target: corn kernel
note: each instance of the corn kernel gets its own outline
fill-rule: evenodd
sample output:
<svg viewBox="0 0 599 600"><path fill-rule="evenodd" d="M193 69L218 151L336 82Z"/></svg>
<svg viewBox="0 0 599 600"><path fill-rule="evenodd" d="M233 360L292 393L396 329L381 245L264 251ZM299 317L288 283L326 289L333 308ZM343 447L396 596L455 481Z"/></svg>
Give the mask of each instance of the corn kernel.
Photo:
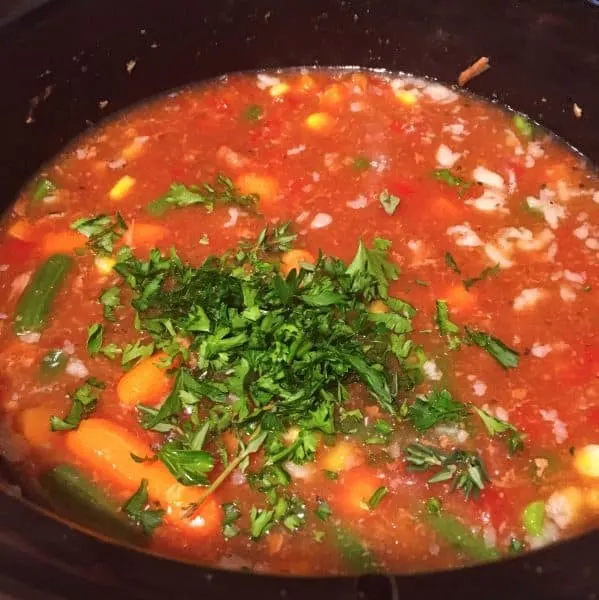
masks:
<svg viewBox="0 0 599 600"><path fill-rule="evenodd" d="M576 451L574 458L574 468L583 476L594 478L599 478L599 444L589 444Z"/></svg>
<svg viewBox="0 0 599 600"><path fill-rule="evenodd" d="M106 275L110 273L116 263L116 259L109 257L100 256L95 258L95 265L97 269L101 274Z"/></svg>
<svg viewBox="0 0 599 600"><path fill-rule="evenodd" d="M306 118L305 122L308 127L313 130L318 131L323 131L331 127L333 123L333 119L328 113L322 112L316 112L318 113L313 113Z"/></svg>
<svg viewBox="0 0 599 600"><path fill-rule="evenodd" d="M127 175L125 175L113 186L109 193L109 197L113 200L120 200L131 190L134 185L136 181L134 178Z"/></svg>
<svg viewBox="0 0 599 600"><path fill-rule="evenodd" d="M395 90L395 96L399 101L408 106L411 106L416 104L418 100L416 95L412 92L404 90Z"/></svg>
<svg viewBox="0 0 599 600"><path fill-rule="evenodd" d="M290 84L283 82L271 86L269 92L272 97L279 97L284 95L290 91Z"/></svg>

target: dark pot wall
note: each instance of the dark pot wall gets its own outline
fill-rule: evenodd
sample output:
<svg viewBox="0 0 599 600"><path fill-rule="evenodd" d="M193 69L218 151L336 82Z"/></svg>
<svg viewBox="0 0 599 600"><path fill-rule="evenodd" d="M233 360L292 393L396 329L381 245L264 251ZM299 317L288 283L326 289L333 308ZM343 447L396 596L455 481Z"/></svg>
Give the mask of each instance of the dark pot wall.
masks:
<svg viewBox="0 0 599 600"><path fill-rule="evenodd" d="M76 134L105 117L141 99L179 85L234 70L311 64L349 64L403 70L454 81L459 71L481 55L490 55L493 69L473 82L470 89L530 114L567 139L591 157L599 161L599 114L596 95L599 87L599 9L584 0L459 1L423 0L177 0L52 0L22 18L4 23L0 31L0 132L0 199L7 207L24 181ZM455 572L414 577L323 580L281 579L207 571L147 556L94 539L40 513L16 499L0 493L0 593L8 597L74 597L183 598L240 596L251 598L328 598L426 598L442 594L464 598L560 598L593 600L599 592L599 572L593 570L599 545L598 532L515 561ZM583 119L575 119L571 110L574 100L584 109ZM125 66L129 61L136 61L130 73Z"/></svg>

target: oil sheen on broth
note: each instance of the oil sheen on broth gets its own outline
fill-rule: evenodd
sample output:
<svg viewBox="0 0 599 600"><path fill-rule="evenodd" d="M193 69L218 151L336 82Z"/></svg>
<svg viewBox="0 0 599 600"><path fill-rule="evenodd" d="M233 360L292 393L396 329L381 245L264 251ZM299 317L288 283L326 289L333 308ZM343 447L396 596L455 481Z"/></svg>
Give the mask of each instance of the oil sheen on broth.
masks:
<svg viewBox="0 0 599 600"><path fill-rule="evenodd" d="M137 108L81 137L25 188L2 225L0 252L1 342L3 453L18 468L24 486L59 513L172 556L223 567L296 574L429 570L500 559L594 528L599 512L599 353L598 322L599 182L583 160L525 118L426 80L356 71L313 70L237 75L174 93Z"/></svg>

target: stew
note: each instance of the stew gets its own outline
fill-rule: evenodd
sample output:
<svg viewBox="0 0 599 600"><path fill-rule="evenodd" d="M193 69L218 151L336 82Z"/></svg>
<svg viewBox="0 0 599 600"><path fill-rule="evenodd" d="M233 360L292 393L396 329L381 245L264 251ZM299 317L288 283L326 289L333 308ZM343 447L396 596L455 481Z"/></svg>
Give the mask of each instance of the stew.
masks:
<svg viewBox="0 0 599 600"><path fill-rule="evenodd" d="M599 520L599 180L583 158L529 119L432 81L380 73L325 69L235 75L178 91L134 109L80 137L26 186L3 223L0 241L0 339L2 452L46 505L80 523L172 556L221 567L294 574L432 570L509 557L593 528Z"/></svg>

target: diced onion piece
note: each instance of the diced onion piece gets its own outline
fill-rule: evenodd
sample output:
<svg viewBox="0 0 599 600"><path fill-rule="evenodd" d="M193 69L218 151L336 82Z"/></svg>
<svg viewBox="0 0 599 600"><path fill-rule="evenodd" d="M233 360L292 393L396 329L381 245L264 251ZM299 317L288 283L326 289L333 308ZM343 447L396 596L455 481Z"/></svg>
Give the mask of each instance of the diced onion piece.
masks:
<svg viewBox="0 0 599 600"><path fill-rule="evenodd" d="M593 478L599 478L599 444L588 444L575 452L574 461L574 467L582 476Z"/></svg>
<svg viewBox="0 0 599 600"><path fill-rule="evenodd" d="M122 199L128 194L135 184L136 180L132 177L128 175L125 175L112 187L109 193L109 197L113 200L117 201Z"/></svg>
<svg viewBox="0 0 599 600"><path fill-rule="evenodd" d="M478 235L474 232L468 223L465 223L461 225L456 225L448 228L446 232L449 235L456 236L456 244L460 246L470 247L481 246L482 242Z"/></svg>
<svg viewBox="0 0 599 600"><path fill-rule="evenodd" d="M320 229L326 227L331 224L333 220L332 216L326 213L318 213L314 218L311 223L310 227L313 229Z"/></svg>
<svg viewBox="0 0 599 600"><path fill-rule="evenodd" d="M480 183L499 190L503 190L505 187L504 179L498 174L482 166L479 166L474 169L473 174L474 179Z"/></svg>
<svg viewBox="0 0 599 600"><path fill-rule="evenodd" d="M513 306L514 310L519 311L530 308L537 304L537 302L543 298L546 294L545 290L538 288L528 288L521 291L519 295L514 299Z"/></svg>
<svg viewBox="0 0 599 600"><path fill-rule="evenodd" d="M449 147L444 144L441 144L438 149L436 153L436 160L439 166L445 168L450 168L454 166L454 165L461 156L461 153L453 152Z"/></svg>
<svg viewBox="0 0 599 600"><path fill-rule="evenodd" d="M74 377L79 378L84 378L88 376L89 372L87 368L81 360L73 358L70 358L67 363L66 368L66 373Z"/></svg>
<svg viewBox="0 0 599 600"><path fill-rule="evenodd" d="M553 493L546 502L546 514L561 530L573 524L579 516L583 501L583 495L580 489L570 486Z"/></svg>

